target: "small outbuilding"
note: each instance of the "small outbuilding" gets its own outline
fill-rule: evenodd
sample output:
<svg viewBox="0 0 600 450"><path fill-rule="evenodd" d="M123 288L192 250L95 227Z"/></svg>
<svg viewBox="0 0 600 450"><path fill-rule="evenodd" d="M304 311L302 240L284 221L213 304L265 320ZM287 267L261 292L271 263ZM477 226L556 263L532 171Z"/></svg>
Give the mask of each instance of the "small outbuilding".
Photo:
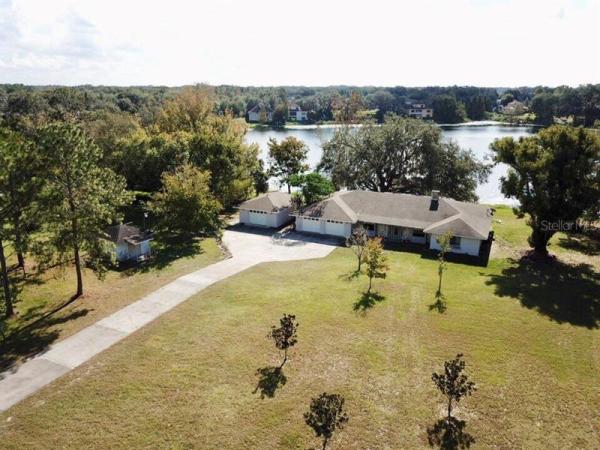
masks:
<svg viewBox="0 0 600 450"><path fill-rule="evenodd" d="M110 227L107 231L109 238L115 245L116 258L118 262L139 261L146 259L151 256L151 247L152 233L148 232L141 232L140 229L130 224L120 224Z"/></svg>
<svg viewBox="0 0 600 450"><path fill-rule="evenodd" d="M273 191L259 196L253 199L245 201L238 207L240 223L252 226L279 228L291 221L290 211L291 199L291 194L283 192Z"/></svg>

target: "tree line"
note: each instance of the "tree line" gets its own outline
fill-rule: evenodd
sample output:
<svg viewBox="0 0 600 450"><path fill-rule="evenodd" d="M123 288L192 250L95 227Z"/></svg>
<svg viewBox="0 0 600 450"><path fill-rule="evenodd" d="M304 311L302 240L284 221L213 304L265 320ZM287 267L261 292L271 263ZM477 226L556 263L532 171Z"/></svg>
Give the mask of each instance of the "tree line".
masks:
<svg viewBox="0 0 600 450"><path fill-rule="evenodd" d="M17 256L18 267L24 270L27 253L33 256L39 269L54 265L73 265L77 281L74 298L83 295L83 267L89 267L101 278L114 262L113 246L106 231L108 227L121 221L125 210L142 190L148 209L154 213L157 230L167 233L213 234L221 228L219 216L222 211L254 195L256 191L255 182L260 180L259 190L264 188L264 178L255 176L261 169L257 146L244 143L245 126L229 115L219 115L214 112L214 98L210 88L196 87L183 90L175 97L166 101L147 125L138 116L107 112L94 117L63 111L55 115L37 114L13 115L0 122L0 248L0 255L5 313L9 317L13 312L7 264L4 246L9 244Z"/></svg>
<svg viewBox="0 0 600 450"><path fill-rule="evenodd" d="M468 120L483 120L496 110L499 102L503 107L515 100L521 103L535 113L535 122L544 125L552 124L555 118L566 118L576 125L591 127L600 119L600 85L589 84L576 87L561 86L554 88L541 86L535 87L503 88L462 86L409 88L400 86L392 87L367 87L345 86L313 87L292 86L276 87L245 87L225 85L213 87L217 113L222 115L227 113L237 118L245 117L248 110L257 105L274 111L273 123L281 125L287 120L287 107L293 103L308 111L308 123L343 121L350 109L355 108L372 113L372 117L381 123L387 114L406 115L411 103L422 103L434 109L434 120L438 123L458 123ZM179 95L186 87L159 87L150 86L128 87L87 86L69 87L38 87L0 84L0 115L10 119L22 117L41 116L57 119L66 114L75 114L91 121L108 113L134 115L144 127L155 122L165 103Z"/></svg>

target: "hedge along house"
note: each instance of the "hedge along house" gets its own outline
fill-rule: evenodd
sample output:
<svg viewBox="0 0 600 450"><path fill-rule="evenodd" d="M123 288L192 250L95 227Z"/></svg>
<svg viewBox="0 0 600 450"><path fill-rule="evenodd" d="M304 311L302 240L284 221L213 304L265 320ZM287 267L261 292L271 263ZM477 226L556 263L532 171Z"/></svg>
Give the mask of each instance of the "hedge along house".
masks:
<svg viewBox="0 0 600 450"><path fill-rule="evenodd" d="M244 202L238 207L239 213L239 222L246 225L263 227L278 228L288 223L292 220L290 214L291 194L277 191L273 191Z"/></svg>
<svg viewBox="0 0 600 450"><path fill-rule="evenodd" d="M390 241L409 242L422 245L435 250L440 248L436 238L447 233L451 234L451 252L479 257L483 242L491 242L492 210L485 206L441 197L438 191L433 191L431 196L363 191L341 191L322 201L306 207L296 212L296 230L304 232L346 237L350 236L353 228L359 224L363 225L371 236L381 236Z"/></svg>

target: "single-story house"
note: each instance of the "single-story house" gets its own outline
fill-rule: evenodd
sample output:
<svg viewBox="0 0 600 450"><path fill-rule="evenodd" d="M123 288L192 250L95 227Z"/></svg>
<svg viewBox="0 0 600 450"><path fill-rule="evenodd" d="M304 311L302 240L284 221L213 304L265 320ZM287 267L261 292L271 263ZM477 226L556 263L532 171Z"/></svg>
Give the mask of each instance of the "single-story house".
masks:
<svg viewBox="0 0 600 450"><path fill-rule="evenodd" d="M308 111L302 110L302 109L299 105L295 104L291 104L288 108L288 116L289 120L294 121L302 122L308 120Z"/></svg>
<svg viewBox="0 0 600 450"><path fill-rule="evenodd" d="M433 109L426 106L425 104L416 103L409 106L408 115L415 118L433 118Z"/></svg>
<svg viewBox="0 0 600 450"><path fill-rule="evenodd" d="M120 224L110 227L107 231L109 238L115 245L116 258L118 262L135 261L139 261L148 258L151 254L151 247L150 243L153 235L149 232L141 232L140 229L130 224Z"/></svg>
<svg viewBox="0 0 600 450"><path fill-rule="evenodd" d="M429 249L440 250L436 238L447 233L451 233L451 252L479 256L482 243L490 239L492 216L492 210L485 206L473 203L458 201L440 196L439 191L433 191L431 196L353 190L337 192L326 199L294 212L297 231L344 237L350 237L353 227L361 224L371 236L381 236L390 241L409 242L426 245Z"/></svg>
<svg viewBox="0 0 600 450"><path fill-rule="evenodd" d="M248 111L247 116L248 114L248 121L251 122L270 123L273 119L273 111L267 107L263 107L259 105L256 105Z"/></svg>
<svg viewBox="0 0 600 450"><path fill-rule="evenodd" d="M290 216L291 194L278 191L273 191L244 202L238 207L240 223L247 225L264 227L279 228L292 220Z"/></svg>

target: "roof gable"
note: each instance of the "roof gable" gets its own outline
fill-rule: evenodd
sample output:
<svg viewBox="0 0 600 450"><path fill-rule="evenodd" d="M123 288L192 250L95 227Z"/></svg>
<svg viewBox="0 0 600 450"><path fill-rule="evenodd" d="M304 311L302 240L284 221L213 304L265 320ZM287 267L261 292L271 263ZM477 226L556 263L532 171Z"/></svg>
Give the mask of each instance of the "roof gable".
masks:
<svg viewBox="0 0 600 450"><path fill-rule="evenodd" d="M291 194L278 191L273 191L259 196L253 199L248 200L239 205L238 209L245 210L255 210L269 213L272 212L276 212L289 207L291 203Z"/></svg>

